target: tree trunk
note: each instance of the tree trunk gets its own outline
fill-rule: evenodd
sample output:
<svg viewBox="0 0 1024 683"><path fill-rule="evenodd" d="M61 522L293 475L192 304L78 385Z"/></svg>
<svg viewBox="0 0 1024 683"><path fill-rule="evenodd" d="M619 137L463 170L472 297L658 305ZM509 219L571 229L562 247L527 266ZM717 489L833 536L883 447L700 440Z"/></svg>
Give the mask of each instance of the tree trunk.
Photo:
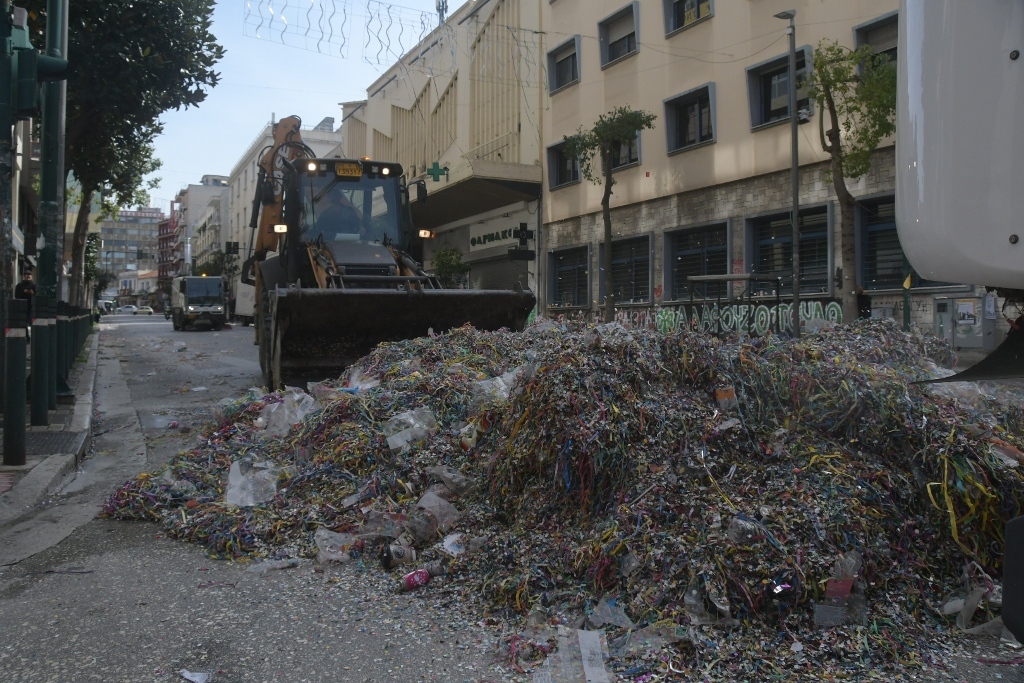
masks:
<svg viewBox="0 0 1024 683"><path fill-rule="evenodd" d="M86 240L88 232L90 209L94 192L92 189L87 190L83 188L81 201L76 219L72 242L71 267L69 294L69 303L74 306L86 306L84 281Z"/></svg>
<svg viewBox="0 0 1024 683"><path fill-rule="evenodd" d="M825 94L827 107L832 121L832 126L827 133L831 158L830 169L840 211L840 266L842 270L842 276L839 293L843 312L843 322L850 323L857 319L859 312L856 289L857 281L855 220L856 201L846 186L842 163L843 147L834 100L830 91L826 90Z"/></svg>
<svg viewBox="0 0 1024 683"><path fill-rule="evenodd" d="M615 301L612 277L612 229L610 213L610 198L612 194L613 179L612 174L612 160L611 147L606 145L602 149L602 156L605 176L604 191L601 204L604 227L604 253L603 257L604 277L606 292L605 307L603 321L608 324L614 320L615 310Z"/></svg>

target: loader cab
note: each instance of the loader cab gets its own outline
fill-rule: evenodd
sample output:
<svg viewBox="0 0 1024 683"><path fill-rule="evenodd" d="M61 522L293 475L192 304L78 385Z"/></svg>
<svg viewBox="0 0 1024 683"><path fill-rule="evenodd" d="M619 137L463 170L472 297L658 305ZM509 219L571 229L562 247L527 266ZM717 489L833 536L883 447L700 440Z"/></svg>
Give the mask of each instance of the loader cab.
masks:
<svg viewBox="0 0 1024 683"><path fill-rule="evenodd" d="M373 244L393 244L404 250L409 240L408 213L401 182L401 165L360 160L308 159L296 164L295 186L286 201L286 211L293 213L293 220L288 220L290 235L288 241L310 242L320 240L327 244L358 242Z"/></svg>

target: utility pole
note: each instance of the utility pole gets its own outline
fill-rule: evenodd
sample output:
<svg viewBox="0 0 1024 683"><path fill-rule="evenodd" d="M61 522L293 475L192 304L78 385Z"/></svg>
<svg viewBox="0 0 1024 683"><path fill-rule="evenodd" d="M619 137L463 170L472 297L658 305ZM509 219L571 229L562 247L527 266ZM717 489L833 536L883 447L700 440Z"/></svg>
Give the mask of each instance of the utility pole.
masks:
<svg viewBox="0 0 1024 683"><path fill-rule="evenodd" d="M773 15L780 19L788 19L789 51L788 81L791 140L791 187L792 195L791 214L792 236L792 306L793 338L801 338L800 303L800 241L799 218L798 121L797 108L796 67L795 10L787 10Z"/></svg>
<svg viewBox="0 0 1024 683"><path fill-rule="evenodd" d="M45 55L38 58L38 72L35 77L44 81L42 88L41 157L40 199L38 211L39 230L43 237L43 245L39 252L38 283L38 294L55 303L58 296L57 287L63 256L65 231L63 192L64 82L67 66L65 55L67 24L66 0L47 0L47 18L45 38ZM55 315L48 331L54 339L39 360L46 365L45 371L47 400L50 408L56 408L56 395L69 396L71 392L63 372L57 366L57 329ZM36 355L32 364L36 366Z"/></svg>

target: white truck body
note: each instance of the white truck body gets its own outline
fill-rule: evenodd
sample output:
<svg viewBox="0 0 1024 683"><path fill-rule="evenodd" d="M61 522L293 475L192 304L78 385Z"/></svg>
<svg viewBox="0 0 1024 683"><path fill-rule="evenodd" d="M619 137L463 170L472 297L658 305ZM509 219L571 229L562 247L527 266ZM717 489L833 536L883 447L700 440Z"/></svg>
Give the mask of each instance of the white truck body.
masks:
<svg viewBox="0 0 1024 683"><path fill-rule="evenodd" d="M899 17L896 158L897 229L901 246L916 271L926 279L1024 290L1024 196L1019 183L1024 171L1024 137L1020 131L1024 100L1024 4L1002 0L901 0Z"/></svg>
<svg viewBox="0 0 1024 683"><path fill-rule="evenodd" d="M255 286L241 283L240 278L235 281L235 301L233 314L235 319L240 322L243 326L247 326L253 323L255 312Z"/></svg>

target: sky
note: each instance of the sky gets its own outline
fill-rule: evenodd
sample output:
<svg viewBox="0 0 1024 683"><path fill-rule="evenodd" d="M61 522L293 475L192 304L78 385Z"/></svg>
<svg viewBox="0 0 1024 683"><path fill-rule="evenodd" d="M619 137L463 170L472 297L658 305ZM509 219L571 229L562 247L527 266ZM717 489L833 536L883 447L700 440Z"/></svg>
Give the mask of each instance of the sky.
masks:
<svg viewBox="0 0 1024 683"><path fill-rule="evenodd" d="M342 121L340 102L366 99L366 88L439 23L435 0L398 0L392 3L369 0L218 0L213 17L212 32L227 52L215 68L221 79L198 107L166 112L161 118L165 132L156 139L156 155L163 167L148 179L160 178L159 186L149 191L152 205L169 215L171 202L181 188L200 183L203 174L227 175L272 118L276 120L297 114L305 126L314 126L326 117L334 117L336 129ZM449 16L466 3L475 0L447 0Z"/></svg>

